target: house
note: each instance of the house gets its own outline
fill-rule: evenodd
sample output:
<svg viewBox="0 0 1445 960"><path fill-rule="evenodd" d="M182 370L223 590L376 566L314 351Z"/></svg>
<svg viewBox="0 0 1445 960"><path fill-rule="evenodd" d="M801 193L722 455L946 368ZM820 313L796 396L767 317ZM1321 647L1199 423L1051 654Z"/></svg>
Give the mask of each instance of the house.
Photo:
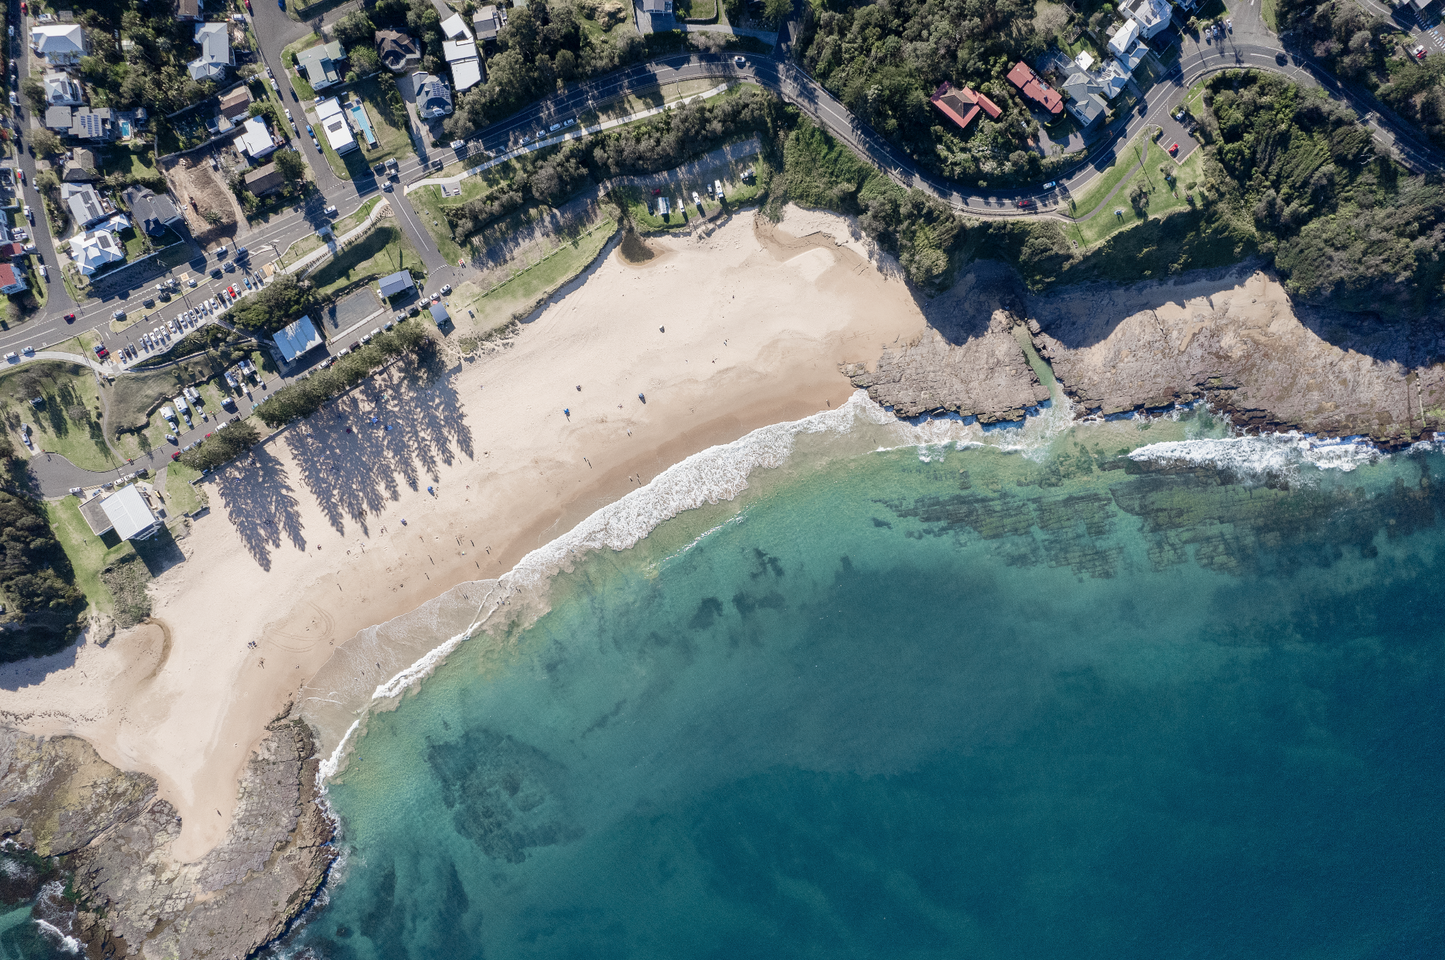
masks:
<svg viewBox="0 0 1445 960"><path fill-rule="evenodd" d="M383 299L389 299L400 294L409 289L414 289L414 282L408 269L403 269L382 278L379 282L380 293Z"/></svg>
<svg viewBox="0 0 1445 960"><path fill-rule="evenodd" d="M263 116L249 118L242 126L242 134L235 139L236 146L251 159L253 163L269 155L276 150L278 145L272 136Z"/></svg>
<svg viewBox="0 0 1445 960"><path fill-rule="evenodd" d="M0 294L13 294L26 290L28 286L23 276L17 273L12 265L8 263L0 264Z"/></svg>
<svg viewBox="0 0 1445 960"><path fill-rule="evenodd" d="M476 44L472 39L464 40L448 40L443 42L443 53L452 72L453 82L457 92L464 92L482 81L482 67Z"/></svg>
<svg viewBox="0 0 1445 960"><path fill-rule="evenodd" d="M233 122L247 116L252 96L247 86L243 84L220 99L219 104L220 114Z"/></svg>
<svg viewBox="0 0 1445 960"><path fill-rule="evenodd" d="M1120 26L1109 39L1107 45L1108 52L1116 58L1124 56L1126 52L1139 41L1139 24L1130 18Z"/></svg>
<svg viewBox="0 0 1445 960"><path fill-rule="evenodd" d="M672 0L643 0L642 8L644 13L655 14L662 14L671 15L673 12L673 4Z"/></svg>
<svg viewBox="0 0 1445 960"><path fill-rule="evenodd" d="M1067 104L1068 110L1081 125L1087 128L1099 120L1108 111L1108 104L1100 94L1103 88L1093 76L1077 70L1068 77L1063 88L1070 98Z"/></svg>
<svg viewBox="0 0 1445 960"><path fill-rule="evenodd" d="M930 99L931 103L961 128L966 128L979 113L983 112L995 120L1001 113L1001 109L987 97L967 87L953 88L951 84L944 82L934 93Z"/></svg>
<svg viewBox="0 0 1445 960"><path fill-rule="evenodd" d="M1007 79L1020 90L1025 99L1055 115L1063 111L1063 97L1049 86L1026 64L1020 61L1008 72Z"/></svg>
<svg viewBox="0 0 1445 960"><path fill-rule="evenodd" d="M506 12L493 4L489 4L480 8L473 18L473 29L476 39L480 41L495 39L500 30L506 23Z"/></svg>
<svg viewBox="0 0 1445 960"><path fill-rule="evenodd" d="M227 24L223 22L197 23L193 39L201 48L201 56L187 65L191 78L199 82L207 80L218 81L224 78L227 69L234 64L234 56L231 47Z"/></svg>
<svg viewBox="0 0 1445 960"><path fill-rule="evenodd" d="M418 43L407 34L396 30L387 29L378 31L374 34L378 56L390 72L400 74L420 63L421 53Z"/></svg>
<svg viewBox="0 0 1445 960"><path fill-rule="evenodd" d="M47 24L34 27L31 31L31 47L38 57L52 66L72 65L78 62L86 53L83 27L77 24Z"/></svg>
<svg viewBox="0 0 1445 960"><path fill-rule="evenodd" d="M444 39L456 41L465 40L474 40L460 14L455 14L441 22L440 27Z"/></svg>
<svg viewBox="0 0 1445 960"><path fill-rule="evenodd" d="M320 345L323 341L315 326L309 317L303 316L274 335L273 340L281 353L285 362L290 363L303 354Z"/></svg>
<svg viewBox="0 0 1445 960"><path fill-rule="evenodd" d="M415 100L420 116L425 119L432 119L450 114L453 110L452 94L445 81L435 76L422 72L416 72L412 77Z"/></svg>
<svg viewBox="0 0 1445 960"><path fill-rule="evenodd" d="M199 0L176 0L175 9L175 16L178 21L194 21L200 19L200 7Z"/></svg>
<svg viewBox="0 0 1445 960"><path fill-rule="evenodd" d="M244 176L244 183L248 191L258 197L272 193L280 189L286 182L284 176L278 171L275 163L272 162L247 172Z"/></svg>
<svg viewBox="0 0 1445 960"><path fill-rule="evenodd" d="M86 233L71 240L71 256L83 275L91 275L109 264L124 260L124 250L111 232L99 230Z"/></svg>
<svg viewBox="0 0 1445 960"><path fill-rule="evenodd" d="M1128 82L1130 74L1122 68L1117 60L1111 59L1105 69L1097 74L1093 78L1100 88L1099 93L1107 100L1111 100L1124 90Z"/></svg>
<svg viewBox="0 0 1445 960"><path fill-rule="evenodd" d="M433 320L438 328L442 327L450 318L444 303L439 302L430 306L429 310Z"/></svg>
<svg viewBox="0 0 1445 960"><path fill-rule="evenodd" d="M87 184L66 183L61 185L60 190L61 199L68 207L71 217L78 228L85 229L116 212L114 205L103 197L95 188Z"/></svg>
<svg viewBox="0 0 1445 960"><path fill-rule="evenodd" d="M93 181L99 178L97 163L93 151L83 148L76 148L71 153L71 159L66 161L64 165L61 179L66 183L87 182Z"/></svg>
<svg viewBox="0 0 1445 960"><path fill-rule="evenodd" d="M82 140L110 141L115 138L114 112L109 108L100 108L82 107L74 110L71 120L70 136Z"/></svg>
<svg viewBox="0 0 1445 960"><path fill-rule="evenodd" d="M161 237L169 230L176 230L184 225L184 221L174 202L169 195L158 195L147 188L137 185L125 190L120 196L129 209L134 220L149 237Z"/></svg>
<svg viewBox="0 0 1445 960"><path fill-rule="evenodd" d="M75 106L84 105L83 93L80 84L68 75L61 72L53 72L44 75L42 81L45 92L47 105Z"/></svg>
<svg viewBox="0 0 1445 960"><path fill-rule="evenodd" d="M138 484L130 484L101 501L101 508L119 537L125 540L147 539L163 527Z"/></svg>
<svg viewBox="0 0 1445 960"><path fill-rule="evenodd" d="M74 111L72 107L63 105L47 107L44 117L44 125L52 131L63 134L68 134L73 124L73 115Z"/></svg>
<svg viewBox="0 0 1445 960"><path fill-rule="evenodd" d="M23 245L12 241L0 242L0 260L8 261L25 255Z"/></svg>
<svg viewBox="0 0 1445 960"><path fill-rule="evenodd" d="M1111 63L1117 64L1126 75L1131 75L1149 50L1143 43L1136 43L1122 56L1112 58Z"/></svg>
<svg viewBox="0 0 1445 960"><path fill-rule="evenodd" d="M1131 3L1127 1L1119 5L1119 12L1137 24L1141 39L1149 40L1169 27L1173 11L1168 0L1135 0Z"/></svg>
<svg viewBox="0 0 1445 960"><path fill-rule="evenodd" d="M329 146L339 155L357 149L357 143L345 117L343 109L338 99L333 97L317 105L316 111L318 124L324 129Z"/></svg>
<svg viewBox="0 0 1445 960"><path fill-rule="evenodd" d="M339 41L332 42L307 48L296 55L296 67L298 74L305 78L314 90L320 91L341 82L343 77L338 66L345 57L345 51Z"/></svg>

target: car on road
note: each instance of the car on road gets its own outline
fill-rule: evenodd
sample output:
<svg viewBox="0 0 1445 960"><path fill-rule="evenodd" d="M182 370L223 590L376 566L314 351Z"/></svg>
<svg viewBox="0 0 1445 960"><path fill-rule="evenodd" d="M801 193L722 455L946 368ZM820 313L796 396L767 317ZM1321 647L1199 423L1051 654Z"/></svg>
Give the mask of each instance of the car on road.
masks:
<svg viewBox="0 0 1445 960"><path fill-rule="evenodd" d="M1422 43L1413 49L1412 53L1417 60L1424 60L1427 54L1427 49Z"/></svg>
<svg viewBox="0 0 1445 960"><path fill-rule="evenodd" d="M465 149L467 145L464 139L456 139L450 142L450 148L457 152Z"/></svg>
<svg viewBox="0 0 1445 960"><path fill-rule="evenodd" d="M393 184L389 181L384 181L381 189L385 192L393 192Z"/></svg>
<svg viewBox="0 0 1445 960"><path fill-rule="evenodd" d="M293 117L289 108L285 108L284 111L287 121L293 121Z"/></svg>
<svg viewBox="0 0 1445 960"><path fill-rule="evenodd" d="M228 247L223 245L214 252L217 259L225 258L229 251Z"/></svg>
<svg viewBox="0 0 1445 960"><path fill-rule="evenodd" d="M234 261L229 260L225 262L223 269L225 273L234 272L236 269L236 265Z"/></svg>
<svg viewBox="0 0 1445 960"><path fill-rule="evenodd" d="M35 352L33 347L28 345L22 348L22 353L28 356L32 356L33 358Z"/></svg>
<svg viewBox="0 0 1445 960"><path fill-rule="evenodd" d="M249 250L245 247L240 247L235 252L235 259L240 260L246 260L249 256Z"/></svg>
<svg viewBox="0 0 1445 960"><path fill-rule="evenodd" d="M126 311L122 309L113 312L112 317L115 320L123 320L126 316ZM75 315L71 314L67 319L73 321Z"/></svg>
<svg viewBox="0 0 1445 960"><path fill-rule="evenodd" d="M1042 184L1042 189L1048 190L1053 189L1058 185L1057 181L1050 181Z"/></svg>
<svg viewBox="0 0 1445 960"><path fill-rule="evenodd" d="M5 355L5 361L12 363L18 363L20 359L19 355L16 352L12 351Z"/></svg>
<svg viewBox="0 0 1445 960"><path fill-rule="evenodd" d="M64 318L67 323L72 323L76 321L76 316L73 312L68 314L66 314Z"/></svg>
<svg viewBox="0 0 1445 960"><path fill-rule="evenodd" d="M79 487L70 488L70 494L79 497L83 495L83 488Z"/></svg>
<svg viewBox="0 0 1445 960"><path fill-rule="evenodd" d="M29 207L26 207L25 212L28 222L33 225L34 223L34 217L33 208Z"/></svg>
<svg viewBox="0 0 1445 960"><path fill-rule="evenodd" d="M312 136L313 147L319 152L320 151L320 147L318 139L316 137Z"/></svg>
<svg viewBox="0 0 1445 960"><path fill-rule="evenodd" d="M151 308L155 306L155 301L153 297L148 297L143 301L143 305L147 308Z"/></svg>
<svg viewBox="0 0 1445 960"><path fill-rule="evenodd" d="M746 63L745 57L740 56L736 56L733 58L733 62L736 67L743 67Z"/></svg>
<svg viewBox="0 0 1445 960"><path fill-rule="evenodd" d="M330 218L336 218L338 211L336 205L330 205L323 210L323 216Z"/></svg>
<svg viewBox="0 0 1445 960"><path fill-rule="evenodd" d="M1017 206L1022 209L1026 209L1033 206L1033 201L1028 198L1022 198L1017 201Z"/></svg>
<svg viewBox="0 0 1445 960"><path fill-rule="evenodd" d="M214 267L210 272L210 276L213 278L218 279L222 277L223 273L222 269L219 267Z"/></svg>
<svg viewBox="0 0 1445 960"><path fill-rule="evenodd" d="M569 118L564 120L562 126L565 127L569 127L575 125L576 122L574 118Z"/></svg>
<svg viewBox="0 0 1445 960"><path fill-rule="evenodd" d="M171 461L178 461L182 455L180 451L176 451L171 453ZM282 0L283 4L284 7L284 0Z"/></svg>
<svg viewBox="0 0 1445 960"><path fill-rule="evenodd" d="M1173 156L1177 156L1179 149L1179 144L1175 142L1168 148L1168 152Z"/></svg>

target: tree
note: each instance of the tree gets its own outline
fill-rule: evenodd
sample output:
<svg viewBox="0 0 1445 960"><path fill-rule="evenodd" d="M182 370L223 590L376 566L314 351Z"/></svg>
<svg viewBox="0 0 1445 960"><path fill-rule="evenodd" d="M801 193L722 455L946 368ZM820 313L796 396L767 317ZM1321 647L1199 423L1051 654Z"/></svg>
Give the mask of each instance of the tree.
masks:
<svg viewBox="0 0 1445 960"><path fill-rule="evenodd" d="M305 179L307 168L306 162L299 152L290 148L277 151L273 157L277 170L289 184L297 184Z"/></svg>
<svg viewBox="0 0 1445 960"><path fill-rule="evenodd" d="M280 329L304 314L312 306L313 296L310 284L299 280L292 274L280 274L257 293L245 297L226 312L225 319L243 329L270 333Z"/></svg>
<svg viewBox="0 0 1445 960"><path fill-rule="evenodd" d="M33 112L43 114L48 105L45 88L43 84L39 79L32 75L25 78L21 83L21 91Z"/></svg>
<svg viewBox="0 0 1445 960"><path fill-rule="evenodd" d="M366 76L378 72L382 66L380 58L372 46L358 46L348 50L348 54L353 71L360 76Z"/></svg>
<svg viewBox="0 0 1445 960"><path fill-rule="evenodd" d="M363 48L370 49L374 41L375 25L366 12L358 10L339 19L332 28L334 38L342 43L348 54L354 57L356 51Z"/></svg>
<svg viewBox="0 0 1445 960"><path fill-rule="evenodd" d="M260 441L260 436L255 427L246 421L242 420L214 433L197 448L182 455L181 460L185 465L200 471L213 469L233 460Z"/></svg>
<svg viewBox="0 0 1445 960"><path fill-rule="evenodd" d="M64 152L64 146L59 136L51 130L44 128L38 128L31 134L30 143L36 154L40 156L54 156Z"/></svg>

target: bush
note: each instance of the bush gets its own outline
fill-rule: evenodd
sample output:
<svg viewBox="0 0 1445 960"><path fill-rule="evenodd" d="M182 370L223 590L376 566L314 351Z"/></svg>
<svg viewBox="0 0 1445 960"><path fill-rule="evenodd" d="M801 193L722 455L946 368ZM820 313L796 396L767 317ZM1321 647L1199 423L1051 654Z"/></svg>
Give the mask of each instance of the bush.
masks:
<svg viewBox="0 0 1445 960"><path fill-rule="evenodd" d="M181 455L180 462L198 471L205 472L230 462L259 442L260 436L255 427L245 421L238 421L225 428L217 430L198 447Z"/></svg>
<svg viewBox="0 0 1445 960"><path fill-rule="evenodd" d="M280 274L258 292L244 298L233 306L223 315L223 319L240 328L253 332L272 333L283 328L306 313L314 304L314 297L310 283L298 280L293 274Z"/></svg>
<svg viewBox="0 0 1445 960"><path fill-rule="evenodd" d="M42 508L35 501L8 491L0 491L0 595L5 598L6 610L0 618L5 628L0 633L0 663L52 653L66 646L79 630L78 617L85 607L85 599L75 585L71 564L54 536Z"/></svg>

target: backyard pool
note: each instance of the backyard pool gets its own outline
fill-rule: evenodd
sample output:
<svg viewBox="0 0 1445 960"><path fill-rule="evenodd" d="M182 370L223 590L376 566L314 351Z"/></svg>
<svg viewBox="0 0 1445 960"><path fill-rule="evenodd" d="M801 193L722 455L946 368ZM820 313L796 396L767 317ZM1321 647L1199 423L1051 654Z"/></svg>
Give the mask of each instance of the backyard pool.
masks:
<svg viewBox="0 0 1445 960"><path fill-rule="evenodd" d="M357 126L365 138L368 148L375 148L378 142L364 106L359 100L353 100L349 102L349 107Z"/></svg>

